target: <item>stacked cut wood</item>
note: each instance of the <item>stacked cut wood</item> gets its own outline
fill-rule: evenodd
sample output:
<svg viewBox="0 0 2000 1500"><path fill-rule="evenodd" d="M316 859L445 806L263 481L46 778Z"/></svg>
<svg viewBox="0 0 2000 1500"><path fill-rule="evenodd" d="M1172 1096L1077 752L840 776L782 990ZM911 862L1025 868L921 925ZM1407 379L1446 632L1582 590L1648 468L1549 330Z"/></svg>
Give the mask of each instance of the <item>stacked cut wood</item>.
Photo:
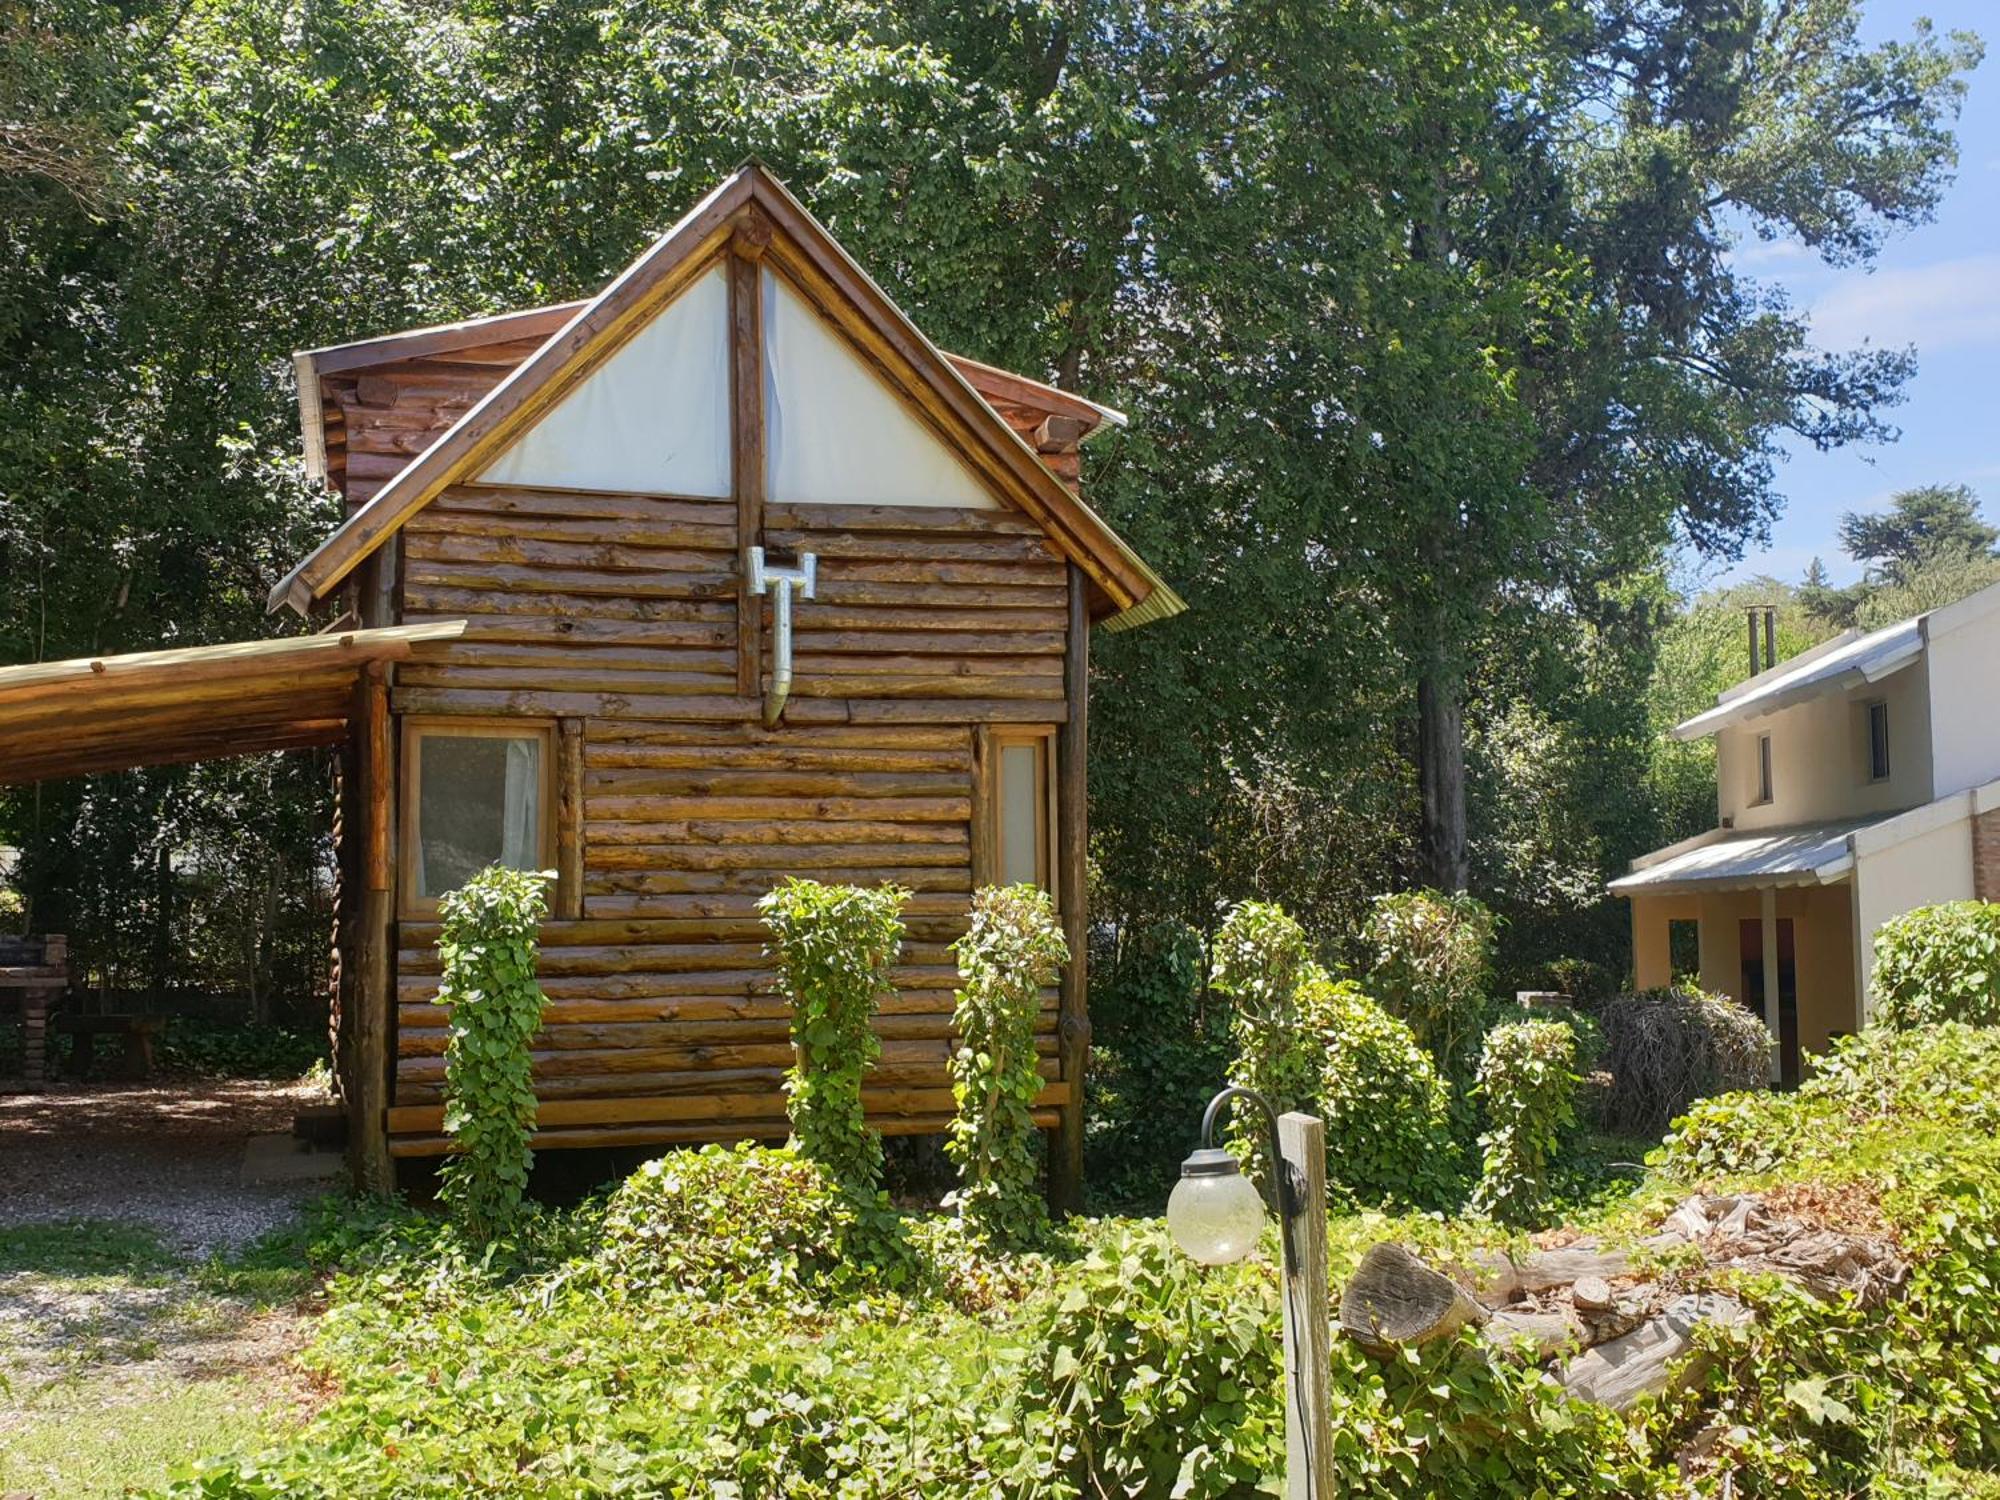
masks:
<svg viewBox="0 0 2000 1500"><path fill-rule="evenodd" d="M1692 1196L1665 1219L1658 1232L1626 1251L1583 1240L1516 1259L1494 1251L1464 1265L1433 1267L1399 1244L1380 1244L1368 1251L1344 1290L1338 1314L1345 1333L1377 1354L1428 1342L1474 1324L1494 1344L1549 1364L1569 1396L1619 1409L1699 1379L1707 1366L1695 1335L1701 1326L1738 1327L1754 1320L1750 1310L1726 1293L1704 1287L1711 1272L1765 1271L1792 1279L1823 1301L1846 1295L1871 1308L1901 1293L1908 1266L1886 1238L1820 1227L1773 1211L1756 1195ZM1697 1264L1678 1254L1673 1272L1645 1270L1662 1252L1699 1252Z"/></svg>

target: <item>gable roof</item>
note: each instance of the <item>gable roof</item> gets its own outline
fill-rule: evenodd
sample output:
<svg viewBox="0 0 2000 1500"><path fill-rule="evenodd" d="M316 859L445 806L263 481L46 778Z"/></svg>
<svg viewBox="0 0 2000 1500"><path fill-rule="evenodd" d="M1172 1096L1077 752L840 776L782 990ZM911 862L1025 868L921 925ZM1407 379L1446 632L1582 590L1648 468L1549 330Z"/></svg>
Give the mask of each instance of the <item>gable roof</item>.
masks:
<svg viewBox="0 0 2000 1500"><path fill-rule="evenodd" d="M937 350L795 198L761 165L752 161L723 182L600 293L586 302L507 315L504 336L522 336L561 317L545 342L395 475L275 587L271 609L289 604L303 614L444 488L476 474L666 304L720 253L754 207L773 230L764 253L811 300L834 312L851 341L1005 497L1043 526L1057 546L1084 571L1111 615L1106 628L1120 629L1177 614L1186 606L1123 540L1052 472L941 351ZM399 334L401 357L464 346L501 319ZM378 340L309 355L318 370L380 356Z"/></svg>
<svg viewBox="0 0 2000 1500"><path fill-rule="evenodd" d="M1704 737L1736 724L1762 718L1818 696L1880 682L1922 658L1931 640L2000 609L2000 585L1992 585L1951 604L1867 633L1852 629L1721 693L1716 706L1675 726L1670 735L1680 742Z"/></svg>

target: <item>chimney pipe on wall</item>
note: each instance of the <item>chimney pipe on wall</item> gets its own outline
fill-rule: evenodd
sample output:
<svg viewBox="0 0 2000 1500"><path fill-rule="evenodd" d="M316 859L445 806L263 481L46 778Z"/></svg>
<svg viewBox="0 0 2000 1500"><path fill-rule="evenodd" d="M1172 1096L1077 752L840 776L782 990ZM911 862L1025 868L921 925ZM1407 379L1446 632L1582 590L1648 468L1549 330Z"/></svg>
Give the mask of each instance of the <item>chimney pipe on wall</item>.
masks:
<svg viewBox="0 0 2000 1500"><path fill-rule="evenodd" d="M1760 673L1760 640L1758 614L1758 607L1752 606L1747 609L1749 657L1749 676L1754 677Z"/></svg>
<svg viewBox="0 0 2000 1500"><path fill-rule="evenodd" d="M1777 607L1769 605L1747 606L1749 658L1749 674L1752 678L1777 665L1775 630Z"/></svg>
<svg viewBox="0 0 2000 1500"><path fill-rule="evenodd" d="M1775 622L1777 610L1775 606L1767 606L1764 611L1764 658L1766 670L1774 666L1778 663L1775 644Z"/></svg>
<svg viewBox="0 0 2000 1500"><path fill-rule="evenodd" d="M782 717L793 679L793 593L808 601L814 597L816 578L816 556L808 552L799 553L796 567L781 567L768 562L763 547L753 545L746 550L752 595L773 594L772 669L771 689L764 706L765 726L774 728Z"/></svg>

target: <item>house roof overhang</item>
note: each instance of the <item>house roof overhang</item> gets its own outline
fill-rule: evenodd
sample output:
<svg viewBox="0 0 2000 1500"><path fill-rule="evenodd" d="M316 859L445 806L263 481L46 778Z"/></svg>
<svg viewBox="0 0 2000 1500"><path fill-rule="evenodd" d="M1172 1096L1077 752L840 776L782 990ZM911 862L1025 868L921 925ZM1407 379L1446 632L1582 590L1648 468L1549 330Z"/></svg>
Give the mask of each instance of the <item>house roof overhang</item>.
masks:
<svg viewBox="0 0 2000 1500"><path fill-rule="evenodd" d="M357 680L369 664L403 659L462 634L466 622L456 620L410 626L329 631L322 634L0 667L0 783L15 784L142 767L337 743L345 738Z"/></svg>
<svg viewBox="0 0 2000 1500"><path fill-rule="evenodd" d="M1850 835L1875 820L1864 819L1739 833L1717 830L1641 858L1631 873L1608 883L1614 895L1674 894L1711 890L1820 885L1838 881L1852 871L1854 859Z"/></svg>
<svg viewBox="0 0 2000 1500"><path fill-rule="evenodd" d="M908 372L922 389L935 419L950 428L978 469L1047 531L1052 541L1084 571L1105 628L1118 631L1184 611L1185 603L1096 513L1066 486L990 405L977 384L1011 380L1021 393L1097 426L1124 424L1123 414L1034 381L942 354L774 176L753 160L737 170L593 299L393 336L401 359L439 352L502 333L524 338L549 325L547 340L368 500L274 588L268 604L307 613L441 490L478 473L720 252L755 209L775 231L765 253L811 292L849 308L876 347L869 354ZM385 358L387 340L370 340L297 355L302 376ZM301 381L302 417L316 426L317 381Z"/></svg>
<svg viewBox="0 0 2000 1500"><path fill-rule="evenodd" d="M1670 733L1675 740L1687 741L1711 735L1724 728L1768 716L1793 705L1832 692L1847 691L1884 680L1921 659L1927 643L1923 617L1916 617L1868 634L1849 631L1742 684L1723 695L1716 706L1677 725Z"/></svg>

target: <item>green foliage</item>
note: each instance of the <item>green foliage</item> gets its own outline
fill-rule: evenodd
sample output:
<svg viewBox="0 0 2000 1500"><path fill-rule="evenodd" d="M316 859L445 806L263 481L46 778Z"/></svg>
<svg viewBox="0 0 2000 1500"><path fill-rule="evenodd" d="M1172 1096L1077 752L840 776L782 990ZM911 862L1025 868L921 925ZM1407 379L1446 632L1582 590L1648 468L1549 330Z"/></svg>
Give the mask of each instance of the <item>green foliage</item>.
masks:
<svg viewBox="0 0 2000 1500"><path fill-rule="evenodd" d="M1222 1497L1282 1488L1285 1452L1281 1346L1274 1334L1280 1316L1276 1279L1268 1262L1249 1262L1205 1272L1177 1250L1160 1224L1113 1227L1043 1302L1031 1327L1031 1354L1017 1397L1033 1484L1023 1484L1026 1493Z"/></svg>
<svg viewBox="0 0 2000 1500"><path fill-rule="evenodd" d="M1448 1079L1469 1077L1487 1006L1495 928L1491 912L1477 899L1463 894L1447 896L1431 890L1378 896L1362 936L1373 958L1368 987L1387 1009L1405 1021Z"/></svg>
<svg viewBox="0 0 2000 1500"><path fill-rule="evenodd" d="M179 1015L169 1018L156 1045L156 1059L163 1071L210 1077L293 1080L326 1063L329 1049L327 1034L237 1021L207 1021Z"/></svg>
<svg viewBox="0 0 2000 1500"><path fill-rule="evenodd" d="M962 983L955 996L954 1028L959 1041L950 1061L956 1114L944 1148L958 1169L960 1186L950 1199L975 1239L1006 1245L1026 1245L1047 1229L1046 1205L1037 1185L1038 1132L1032 1117L1033 1102L1043 1086L1034 1038L1042 988L1055 983L1069 954L1051 897L1037 886L986 887L974 893L968 932L953 945Z"/></svg>
<svg viewBox="0 0 2000 1500"><path fill-rule="evenodd" d="M1436 1209L1456 1202L1462 1185L1451 1127L1449 1090L1408 1027L1373 1001L1354 982L1314 975L1303 985L1299 1004L1322 1055L1316 1091L1317 1111L1325 1124L1328 1180L1360 1200Z"/></svg>
<svg viewBox="0 0 2000 1500"><path fill-rule="evenodd" d="M852 1202L824 1167L789 1148L766 1148L747 1143L733 1147L714 1145L673 1152L644 1164L621 1183L607 1202L592 1272L609 1293L619 1296L677 1295L698 1299L762 1302L780 1306L800 1303L840 1269L854 1215Z"/></svg>
<svg viewBox="0 0 2000 1500"><path fill-rule="evenodd" d="M1204 1105L1225 1083L1231 1056L1228 1004L1206 994L1205 955L1200 935L1181 923L1163 923L1111 940L1100 930L1092 947L1089 995L1093 1031L1091 1065L1086 1074L1086 1184L1099 1202L1154 1210L1170 1190Z"/></svg>
<svg viewBox="0 0 2000 1500"><path fill-rule="evenodd" d="M1600 1120L1607 1128L1633 1134L1656 1134L1697 1100L1715 1094L1762 1087L1768 1081L1772 1039L1762 1019L1728 996L1711 995L1690 986L1675 986L1619 996L1604 1002L1596 1013L1604 1044L1602 1066L1613 1075L1609 1092L1599 1103Z"/></svg>
<svg viewBox="0 0 2000 1500"><path fill-rule="evenodd" d="M1232 1003L1231 1037L1235 1048L1227 1082L1260 1093L1278 1114L1309 1104L1317 1083L1314 1038L1305 1025L1298 1003L1300 989L1316 972L1302 927L1277 905L1249 900L1231 909L1213 943L1211 987ZM1253 1111L1232 1110L1229 1132L1248 1168L1261 1177L1269 1168L1263 1117Z"/></svg>
<svg viewBox="0 0 2000 1500"><path fill-rule="evenodd" d="M772 940L768 950L777 964L780 989L790 1004L795 1060L785 1084L796 1149L828 1170L852 1195L872 1201L881 1180L881 1138L865 1124L862 1097L864 1077L881 1051L872 1023L878 996L889 987L904 932L901 910L909 892L888 884L872 890L788 878L757 903Z"/></svg>
<svg viewBox="0 0 2000 1500"><path fill-rule="evenodd" d="M1531 1224L1547 1198L1549 1167L1564 1134L1574 1121L1574 1099L1577 1082L1574 1032L1560 1022L1530 1021L1499 1025L1487 1034L1477 1073L1477 1089L1489 1126L1479 1139L1483 1155L1481 1175L1470 1204L1473 1211L1510 1225Z"/></svg>
<svg viewBox="0 0 2000 1500"><path fill-rule="evenodd" d="M1874 1021L1888 1027L1905 1027L1959 1020L1974 1025L2000 1024L2000 905L1977 901L1959 901L1910 910L1883 924L1874 935Z"/></svg>
<svg viewBox="0 0 2000 1500"><path fill-rule="evenodd" d="M439 1198L474 1238L489 1239L510 1229L519 1217L534 1156L530 1146L537 1113L530 1048L547 1002L536 980L538 928L546 912L547 873L515 871L496 864L439 900L441 975L436 1003L449 1009L449 1032L445 1057L445 1130L456 1148L440 1170Z"/></svg>

